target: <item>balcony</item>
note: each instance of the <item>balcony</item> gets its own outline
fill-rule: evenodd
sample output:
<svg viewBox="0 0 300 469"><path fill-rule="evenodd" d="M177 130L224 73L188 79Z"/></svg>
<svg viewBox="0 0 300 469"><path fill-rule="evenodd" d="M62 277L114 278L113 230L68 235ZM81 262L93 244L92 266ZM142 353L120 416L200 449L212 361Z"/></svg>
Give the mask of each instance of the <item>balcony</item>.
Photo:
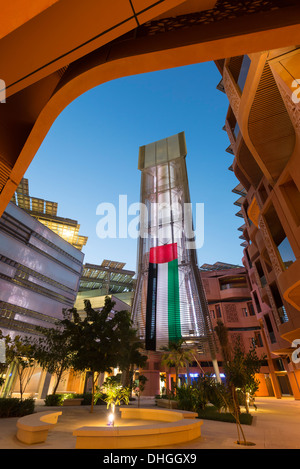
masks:
<svg viewBox="0 0 300 469"><path fill-rule="evenodd" d="M290 265L289 268L282 272L278 277L278 283L280 288L283 293L283 296L286 301L299 311L300 311L300 279L299 281L300 275L300 259L298 259Z"/></svg>
<svg viewBox="0 0 300 469"><path fill-rule="evenodd" d="M225 288L223 285L220 291L220 296L221 300L225 300L233 298L241 298L239 299L245 298L249 299L250 297L250 292L248 287L247 286L241 287L237 287L233 285L229 284Z"/></svg>

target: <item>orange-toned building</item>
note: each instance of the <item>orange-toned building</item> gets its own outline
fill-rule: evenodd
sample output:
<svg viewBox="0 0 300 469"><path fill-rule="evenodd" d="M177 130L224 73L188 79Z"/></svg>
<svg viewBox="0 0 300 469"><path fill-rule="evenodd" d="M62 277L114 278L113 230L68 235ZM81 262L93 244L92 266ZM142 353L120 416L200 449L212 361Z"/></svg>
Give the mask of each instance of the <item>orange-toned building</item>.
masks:
<svg viewBox="0 0 300 469"><path fill-rule="evenodd" d="M223 78L218 87L225 92L229 100L229 105L225 126L230 142L230 150L233 154L233 162L231 168L240 182L233 191L239 194L238 204L240 209L237 214L245 220L241 227L244 250L243 263L247 269L250 281L251 295L257 317L265 340L271 370L278 373L278 387L275 382L275 393L278 397L282 392L282 387L291 389L295 398L300 399L300 368L293 356L295 345L293 341L300 338L300 151L299 143L300 127L300 106L298 97L300 86L300 50L298 46L235 57L215 62Z"/></svg>
<svg viewBox="0 0 300 469"><path fill-rule="evenodd" d="M300 397L299 366L291 361L292 341L300 337L299 206L300 169L299 160L299 109L296 80L299 76L298 48L293 46L300 43L300 5L298 0L263 0L238 2L234 0L117 0L114 9L108 1L87 0L84 4L78 0L42 0L28 3L21 0L2 2L0 37L2 72L0 79L0 216L4 212L32 160L55 119L70 102L89 89L107 81L125 76L211 60L215 60L222 75L222 84L230 102L226 125L234 157L233 169L242 186L239 202L245 222L242 228L245 247L244 264L249 272L251 296L272 361L274 355L280 359L295 397ZM283 249L284 244L294 256L286 258ZM153 372L159 372L156 360ZM279 385L275 393L280 396Z"/></svg>

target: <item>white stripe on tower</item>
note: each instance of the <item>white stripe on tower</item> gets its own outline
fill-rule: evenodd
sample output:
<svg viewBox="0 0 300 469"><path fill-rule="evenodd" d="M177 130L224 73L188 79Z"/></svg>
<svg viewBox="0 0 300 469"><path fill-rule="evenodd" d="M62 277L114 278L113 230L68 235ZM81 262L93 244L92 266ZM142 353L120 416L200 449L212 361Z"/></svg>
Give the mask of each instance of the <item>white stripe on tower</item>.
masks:
<svg viewBox="0 0 300 469"><path fill-rule="evenodd" d="M169 336L168 335L168 262L158 264L157 283L157 292L156 315L156 349L159 350L163 347L168 345Z"/></svg>

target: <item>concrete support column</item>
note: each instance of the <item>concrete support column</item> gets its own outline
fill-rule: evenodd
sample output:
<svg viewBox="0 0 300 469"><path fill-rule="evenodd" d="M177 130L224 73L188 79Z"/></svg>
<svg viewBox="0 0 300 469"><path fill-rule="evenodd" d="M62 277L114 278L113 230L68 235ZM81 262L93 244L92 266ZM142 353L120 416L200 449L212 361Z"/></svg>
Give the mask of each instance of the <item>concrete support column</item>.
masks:
<svg viewBox="0 0 300 469"><path fill-rule="evenodd" d="M145 390L144 390L142 395L145 396L154 396L160 394L160 372L157 370L141 370L140 374L144 375L148 380L145 385Z"/></svg>
<svg viewBox="0 0 300 469"><path fill-rule="evenodd" d="M268 365L270 373L270 377L272 384L275 396L277 399L281 399L282 395L280 387L275 373L275 369L273 363L270 350L268 344L265 333L262 321L260 321L261 331L263 339L263 342L267 353L267 357Z"/></svg>
<svg viewBox="0 0 300 469"><path fill-rule="evenodd" d="M51 380L52 375L49 373L45 371L41 381L40 384L38 392L38 398L41 399L45 399L47 395L48 393L49 395L49 388Z"/></svg>
<svg viewBox="0 0 300 469"><path fill-rule="evenodd" d="M288 372L288 376L289 380L295 400L300 400L300 370L295 369L292 371Z"/></svg>

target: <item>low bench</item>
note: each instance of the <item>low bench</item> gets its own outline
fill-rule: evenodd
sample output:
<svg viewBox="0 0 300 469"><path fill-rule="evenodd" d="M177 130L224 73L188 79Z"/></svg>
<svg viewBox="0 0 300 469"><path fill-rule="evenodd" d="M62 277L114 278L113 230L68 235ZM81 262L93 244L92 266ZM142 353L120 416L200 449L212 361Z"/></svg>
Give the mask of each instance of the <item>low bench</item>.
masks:
<svg viewBox="0 0 300 469"><path fill-rule="evenodd" d="M48 412L39 412L28 415L21 418L17 421L17 439L23 443L30 444L41 443L45 441L47 437L49 431L57 422L58 416L62 414L61 410L56 412L46 411Z"/></svg>
<svg viewBox="0 0 300 469"><path fill-rule="evenodd" d="M121 419L133 419L150 420L170 422L174 421L178 421L184 419L194 419L198 417L198 413L189 411L179 410L167 410L143 408L125 407L120 407Z"/></svg>
<svg viewBox="0 0 300 469"><path fill-rule="evenodd" d="M87 426L76 429L73 433L76 438L76 449L128 449L154 447L176 444L186 442L197 438L201 436L201 426L204 422L196 418L198 413L178 411L141 408L120 407L121 419L128 419L153 421L154 423L128 426L130 425L109 427L101 426Z"/></svg>

